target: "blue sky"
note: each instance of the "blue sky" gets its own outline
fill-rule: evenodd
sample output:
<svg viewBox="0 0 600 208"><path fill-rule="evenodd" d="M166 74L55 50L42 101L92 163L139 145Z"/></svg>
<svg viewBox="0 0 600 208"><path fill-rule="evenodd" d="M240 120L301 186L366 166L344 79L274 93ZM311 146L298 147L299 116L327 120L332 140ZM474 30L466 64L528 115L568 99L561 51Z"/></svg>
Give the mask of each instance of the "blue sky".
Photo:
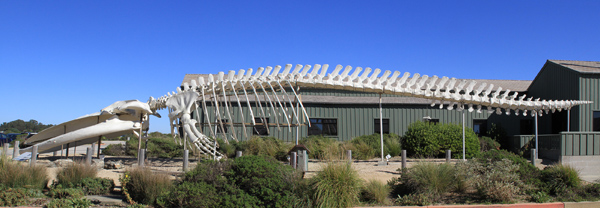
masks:
<svg viewBox="0 0 600 208"><path fill-rule="evenodd" d="M119 100L137 99L146 102L150 96L159 97L179 86L185 74L208 73L289 64L338 64L460 78L532 80L547 59L600 61L600 13L600 1L309 1L174 1L7 1L0 1L0 62L2 102L0 102L0 122L34 119L45 124L58 124L99 110ZM151 118L151 131L169 132L167 112L162 110L163 119Z"/></svg>

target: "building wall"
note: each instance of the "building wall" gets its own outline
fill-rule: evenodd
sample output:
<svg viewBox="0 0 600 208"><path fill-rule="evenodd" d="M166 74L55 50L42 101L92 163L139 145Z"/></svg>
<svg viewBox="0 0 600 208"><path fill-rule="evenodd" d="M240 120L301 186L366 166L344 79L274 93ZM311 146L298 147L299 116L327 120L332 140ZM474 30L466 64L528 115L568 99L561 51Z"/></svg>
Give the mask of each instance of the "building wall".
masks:
<svg viewBox="0 0 600 208"><path fill-rule="evenodd" d="M583 105L578 108L579 112L578 113L579 117L578 122L580 127L580 131L593 131L593 111L600 111L600 74L582 74L579 79L579 99L584 100L593 101L592 104Z"/></svg>
<svg viewBox="0 0 600 208"><path fill-rule="evenodd" d="M528 89L528 97L540 98L547 100L579 100L579 78L580 74L572 70L550 61L547 61L538 74ZM544 114L543 116L538 118L539 126L538 124L539 134L548 134L557 133L560 131L566 131L566 123L567 118L566 111L561 112L556 112L554 114ZM578 106L571 110L570 129L572 131L580 131L580 122L578 118L579 112ZM561 128L559 129L551 129L553 128Z"/></svg>

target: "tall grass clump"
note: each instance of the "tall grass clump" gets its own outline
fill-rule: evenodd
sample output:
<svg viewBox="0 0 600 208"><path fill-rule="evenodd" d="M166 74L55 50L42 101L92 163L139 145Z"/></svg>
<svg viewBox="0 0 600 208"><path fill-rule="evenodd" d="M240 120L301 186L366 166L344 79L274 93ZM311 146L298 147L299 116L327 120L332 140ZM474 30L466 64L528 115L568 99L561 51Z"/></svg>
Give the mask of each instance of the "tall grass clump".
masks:
<svg viewBox="0 0 600 208"><path fill-rule="evenodd" d="M321 160L335 160L343 158L346 150L353 149L352 145L343 144L339 142L334 139L320 135L312 135L314 136L309 136L302 139L299 143L304 145L310 150L309 157Z"/></svg>
<svg viewBox="0 0 600 208"><path fill-rule="evenodd" d="M365 135L357 137L352 139L351 142L356 149L355 154L357 158L362 159L370 159L372 158L381 151L381 138L380 134L374 134L370 135ZM386 155L397 156L401 154L402 148L400 142L400 136L392 133L390 134L384 134L384 154ZM363 148L367 146L369 148Z"/></svg>
<svg viewBox="0 0 600 208"><path fill-rule="evenodd" d="M479 162L478 160L471 160L467 162L457 164L458 168L467 173L466 178L472 185L475 190L477 195L485 202L495 202L508 203L522 198L525 191L529 189L529 187L521 181L518 172L519 166L508 159L501 159L503 160L490 161L486 163Z"/></svg>
<svg viewBox="0 0 600 208"><path fill-rule="evenodd" d="M39 165L31 166L14 161L13 161L6 157L2 156L0 159L0 188L27 188L42 189L46 187L48 180L46 173L46 167Z"/></svg>
<svg viewBox="0 0 600 208"><path fill-rule="evenodd" d="M388 204L387 199L390 193L390 190L389 186L377 180L371 179L364 184L361 189L360 197L360 201L372 204L386 205Z"/></svg>
<svg viewBox="0 0 600 208"><path fill-rule="evenodd" d="M546 167L542 172L542 179L546 185L546 189L550 194L557 195L563 192L568 189L573 188L579 188L581 184L581 180L577 171L573 167L566 165L558 164Z"/></svg>
<svg viewBox="0 0 600 208"><path fill-rule="evenodd" d="M277 138L273 137L263 137L255 136L247 141L241 142L237 146L241 149L245 149L244 154L251 155L265 155L273 157L279 160L287 160L287 152L294 146L290 143L287 143Z"/></svg>
<svg viewBox="0 0 600 208"><path fill-rule="evenodd" d="M75 162L70 164L59 170L56 177L57 181L56 180L55 185L61 185L65 187L73 187L77 184L81 184L85 178L95 178L99 170L95 168L97 167L87 165L82 163Z"/></svg>
<svg viewBox="0 0 600 208"><path fill-rule="evenodd" d="M126 171L121 180L123 184L125 195L129 198L138 203L147 204L155 204L156 200L162 192L167 192L173 185L171 181L167 175L154 172L148 168L140 167L135 167L137 168L130 169Z"/></svg>
<svg viewBox="0 0 600 208"><path fill-rule="evenodd" d="M148 143L146 155L150 157L169 158L178 157L182 157L184 149L183 145L175 143L174 139L169 137L169 135L163 135L159 133L153 133L148 140ZM126 142L126 154L129 155L137 156L138 146L138 139L132 139ZM142 147L146 145L143 140Z"/></svg>
<svg viewBox="0 0 600 208"><path fill-rule="evenodd" d="M316 207L348 207L352 206L358 202L361 189L361 180L357 172L347 163L329 163L318 173L312 179L313 183L313 199Z"/></svg>
<svg viewBox="0 0 600 208"><path fill-rule="evenodd" d="M435 198L439 198L443 194L456 188L457 179L456 174L456 169L454 166L447 163L440 163L442 164L422 162L408 169L407 173L401 177L402 182L406 188L412 192L423 193L428 194Z"/></svg>

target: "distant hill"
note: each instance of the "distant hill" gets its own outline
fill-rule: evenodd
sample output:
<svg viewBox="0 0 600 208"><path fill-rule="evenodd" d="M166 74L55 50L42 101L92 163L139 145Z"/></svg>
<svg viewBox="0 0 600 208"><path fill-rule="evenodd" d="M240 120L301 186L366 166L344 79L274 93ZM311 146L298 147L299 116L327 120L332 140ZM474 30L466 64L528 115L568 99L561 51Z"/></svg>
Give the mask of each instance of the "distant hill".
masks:
<svg viewBox="0 0 600 208"><path fill-rule="evenodd" d="M32 119L28 121L24 121L19 119L6 123L8 122L3 122L0 126L0 131L4 131L4 133L14 133L33 132L39 132L49 127L54 126L52 125L46 125Z"/></svg>

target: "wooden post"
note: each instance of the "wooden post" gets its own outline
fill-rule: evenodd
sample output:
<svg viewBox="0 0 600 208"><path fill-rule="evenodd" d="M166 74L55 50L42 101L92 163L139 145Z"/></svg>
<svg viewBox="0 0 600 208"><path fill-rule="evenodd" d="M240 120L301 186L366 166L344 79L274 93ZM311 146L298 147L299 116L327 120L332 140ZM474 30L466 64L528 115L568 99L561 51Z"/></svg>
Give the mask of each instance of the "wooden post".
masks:
<svg viewBox="0 0 600 208"><path fill-rule="evenodd" d="M451 150L446 150L446 161L448 164L451 160Z"/></svg>
<svg viewBox="0 0 600 208"><path fill-rule="evenodd" d="M101 145L101 138L103 137L100 136L98 141L98 145L97 154L98 159L100 159Z"/></svg>
<svg viewBox="0 0 600 208"><path fill-rule="evenodd" d="M185 149L187 150L184 150L183 166L183 170L184 172L187 171L189 164L189 150Z"/></svg>
<svg viewBox="0 0 600 208"><path fill-rule="evenodd" d="M347 150L346 152L349 165L350 163L351 165L353 161L352 158L352 150Z"/></svg>
<svg viewBox="0 0 600 208"><path fill-rule="evenodd" d="M290 160L290 164L292 167L292 168L296 169L297 167L297 153L295 152L291 152Z"/></svg>
<svg viewBox="0 0 600 208"><path fill-rule="evenodd" d="M405 170L407 165L406 164L406 150L402 150L401 156L402 158L402 166L401 166L403 171Z"/></svg>
<svg viewBox="0 0 600 208"><path fill-rule="evenodd" d="M34 166L36 164L37 160L38 146L33 146L32 151L32 153L30 161L30 166Z"/></svg>
<svg viewBox="0 0 600 208"><path fill-rule="evenodd" d="M93 149L89 147L85 150L87 150L86 153L86 165L90 166L92 163Z"/></svg>
<svg viewBox="0 0 600 208"><path fill-rule="evenodd" d="M14 142L13 153L13 159L20 155L19 153L19 149L20 141L16 141Z"/></svg>

